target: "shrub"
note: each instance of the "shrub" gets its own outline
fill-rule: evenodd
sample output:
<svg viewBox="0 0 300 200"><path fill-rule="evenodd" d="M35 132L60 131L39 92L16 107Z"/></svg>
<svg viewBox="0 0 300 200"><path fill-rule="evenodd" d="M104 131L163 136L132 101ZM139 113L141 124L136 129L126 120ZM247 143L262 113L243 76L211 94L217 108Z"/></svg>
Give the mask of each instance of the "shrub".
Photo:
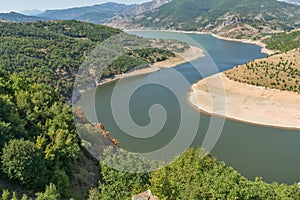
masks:
<svg viewBox="0 0 300 200"><path fill-rule="evenodd" d="M26 186L31 189L39 189L45 185L46 179L46 170L45 161L43 157L43 152L36 147L34 143L30 141L26 141L22 139L20 140L14 139L4 146L3 153L1 157L2 163L2 169L3 173L7 175L11 179L18 180L21 184Z"/></svg>

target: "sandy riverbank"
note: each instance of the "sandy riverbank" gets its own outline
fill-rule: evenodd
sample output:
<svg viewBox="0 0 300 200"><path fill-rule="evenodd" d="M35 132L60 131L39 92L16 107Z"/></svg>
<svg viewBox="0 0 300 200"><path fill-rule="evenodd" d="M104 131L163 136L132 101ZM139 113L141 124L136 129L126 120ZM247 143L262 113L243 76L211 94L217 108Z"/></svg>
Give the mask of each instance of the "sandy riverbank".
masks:
<svg viewBox="0 0 300 200"><path fill-rule="evenodd" d="M204 52L201 48L194 46L189 46L191 47L184 52L182 53L177 53L175 57L170 58L164 61L159 62L149 65L145 68L137 69L122 75L117 75L113 78L107 78L101 81L98 85L101 85L122 78L139 75L146 74L161 70L161 69L165 68L169 68L188 62L190 62L199 58L205 56Z"/></svg>
<svg viewBox="0 0 300 200"><path fill-rule="evenodd" d="M283 128L300 129L300 94L295 93L263 88L237 82L229 79L222 73L221 73L202 80L192 86L192 91L189 95L189 102L201 111L211 114L221 115L233 119L250 123L278 127ZM207 85L209 85L209 93Z"/></svg>

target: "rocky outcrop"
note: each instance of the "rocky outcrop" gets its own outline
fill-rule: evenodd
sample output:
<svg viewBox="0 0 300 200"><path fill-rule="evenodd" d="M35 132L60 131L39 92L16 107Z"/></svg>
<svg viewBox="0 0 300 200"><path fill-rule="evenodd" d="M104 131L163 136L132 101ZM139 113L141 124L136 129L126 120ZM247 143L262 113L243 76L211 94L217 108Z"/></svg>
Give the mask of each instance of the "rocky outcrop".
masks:
<svg viewBox="0 0 300 200"><path fill-rule="evenodd" d="M116 139L110 137L110 135L111 133L105 129L104 125L101 123L97 123L95 124L90 122L87 118L87 116L83 109L80 107L76 107L74 111L75 122L83 125L87 124L91 124L96 128L97 132L102 134L105 138L117 147L121 146L120 145L119 141Z"/></svg>
<svg viewBox="0 0 300 200"><path fill-rule="evenodd" d="M154 196L151 192L152 191L148 190L147 191L140 194L136 195L132 197L132 200L159 200L158 197Z"/></svg>
<svg viewBox="0 0 300 200"><path fill-rule="evenodd" d="M98 123L97 122L96 127L104 137L111 141L115 146L119 147L120 145L119 141L115 139L110 137L110 132L106 130L103 124L102 123Z"/></svg>
<svg viewBox="0 0 300 200"><path fill-rule="evenodd" d="M172 1L173 0L152 0L154 1L147 2L137 6L131 9L124 11L122 14L129 16L135 16L146 12L151 11L157 8L158 8L163 5Z"/></svg>
<svg viewBox="0 0 300 200"><path fill-rule="evenodd" d="M136 28L132 25L131 20L131 18L137 16L141 15L144 13L152 11L160 7L165 4L169 3L173 0L152 0L152 1L141 4L136 6L121 13L108 20L110 22L105 23L106 25L117 28L122 29L126 29L130 27L132 29Z"/></svg>

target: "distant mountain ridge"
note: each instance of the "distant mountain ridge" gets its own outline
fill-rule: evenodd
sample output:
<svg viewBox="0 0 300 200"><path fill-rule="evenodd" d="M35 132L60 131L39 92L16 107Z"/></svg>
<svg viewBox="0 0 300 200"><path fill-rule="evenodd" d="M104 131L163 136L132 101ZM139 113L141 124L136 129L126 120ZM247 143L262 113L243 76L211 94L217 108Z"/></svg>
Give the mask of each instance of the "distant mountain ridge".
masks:
<svg viewBox="0 0 300 200"><path fill-rule="evenodd" d="M34 22L40 20L44 21L47 20L75 20L88 22L98 24L102 24L117 20L123 19L127 17L131 17L137 15L150 11L170 2L172 0L152 0L152 1L140 4L134 4L128 5L111 2L90 6L77 7L65 9L51 10L47 10L43 12L39 10L31 10L23 11L20 13L15 12L7 13L0 13L0 20L4 21L23 22Z"/></svg>
<svg viewBox="0 0 300 200"><path fill-rule="evenodd" d="M103 23L105 20L110 18L114 16L118 13L120 13L128 9L132 8L136 6L135 4L131 5L120 4L116 3L108 2L110 3L105 3L103 4L90 6L80 7L71 8L67 9L55 10L47 10L43 13L37 16L44 17L45 17L58 20L78 20L90 22L95 23Z"/></svg>
<svg viewBox="0 0 300 200"><path fill-rule="evenodd" d="M4 21L15 22L35 22L41 20L49 20L49 18L40 17L34 16L29 16L14 12L9 12L11 13L0 13L0 20Z"/></svg>
<svg viewBox="0 0 300 200"><path fill-rule="evenodd" d="M170 2L172 0L152 0L154 1L147 2L139 5L135 4L128 5L115 3L111 2L106 3L92 6L78 7L66 9L56 10L47 10L43 13L37 16L60 20L77 20L89 22L98 24L102 24L107 22L141 14L145 12L151 11L161 6L166 3Z"/></svg>
<svg viewBox="0 0 300 200"><path fill-rule="evenodd" d="M274 0L197 0L173 0L173 1L154 10L135 17L132 17L114 26L125 29L160 29L171 30L204 31L217 33L225 36L229 35L237 38L246 36L249 37L254 37L262 33L279 32L289 30L300 27L300 6Z"/></svg>

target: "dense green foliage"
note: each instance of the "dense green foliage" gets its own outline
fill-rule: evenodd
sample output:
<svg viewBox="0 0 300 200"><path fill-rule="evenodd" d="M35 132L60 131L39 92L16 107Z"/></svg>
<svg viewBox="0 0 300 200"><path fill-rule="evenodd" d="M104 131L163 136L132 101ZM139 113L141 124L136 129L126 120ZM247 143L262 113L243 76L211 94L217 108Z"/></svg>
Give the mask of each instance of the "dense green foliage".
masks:
<svg viewBox="0 0 300 200"><path fill-rule="evenodd" d="M37 193L36 196L36 200L59 200L61 196L55 185L51 183L50 185L46 187L46 189L44 193Z"/></svg>
<svg viewBox="0 0 300 200"><path fill-rule="evenodd" d="M100 195L99 193L99 195L101 200L120 199L126 199L130 200L133 195L147 190L147 187L149 179L149 175L145 173L143 174L124 172L112 169L103 165L101 167L102 182L99 186Z"/></svg>
<svg viewBox="0 0 300 200"><path fill-rule="evenodd" d="M20 76L33 78L34 82L50 85L58 91L62 95L69 98L72 93L73 85L77 71L89 53L101 42L116 34L120 33L120 30L115 29L100 25L96 25L88 23L73 21L58 21L44 22L41 21L33 23L0 23L0 38L0 68L12 73L18 73ZM111 69L107 69L107 76L125 72L141 64L155 62L163 60L173 55L171 52L157 49L144 49L130 55L119 58L112 64ZM149 42L146 39L142 42Z"/></svg>
<svg viewBox="0 0 300 200"><path fill-rule="evenodd" d="M246 179L230 167L226 166L223 162L219 162L207 155L203 154L203 150L199 149L188 149L185 153L178 158L175 162L168 166L152 173L144 174L132 174L109 169L103 166L102 177L103 181L99 186L100 193L94 190L90 191L90 198L93 194L94 199L114 199L118 200L125 199L131 199L131 191L142 192L150 188L152 193L162 200L191 199L254 199L260 200L271 199L288 199L292 200L300 198L300 190L296 184L292 186L280 185L276 183L268 184L258 178L254 181L250 181Z"/></svg>
<svg viewBox="0 0 300 200"><path fill-rule="evenodd" d="M296 48L300 48L300 31L293 31L289 33L283 32L285 33L279 33L272 35L273 36L263 41L268 45L266 47L269 49L273 49L283 51L281 52L285 52Z"/></svg>
<svg viewBox="0 0 300 200"><path fill-rule="evenodd" d="M115 60L113 62L105 71L105 76L108 77L118 74L125 73L137 67L142 67L148 64L151 64L157 62L163 61L171 57L175 57L175 54L169 51L156 48L150 48L148 49L142 49L134 50L122 56L121 56Z"/></svg>
<svg viewBox="0 0 300 200"><path fill-rule="evenodd" d="M147 190L149 186L151 173L144 172L145 169L150 169L152 166L155 170L160 164L160 163L148 160L141 156L137 154L127 152L123 150L117 150L111 147L107 147L104 151L102 161L100 164L101 166L101 179L99 187L99 193L100 199L110 200L111 199L126 199L130 200L133 195L140 193ZM108 166L116 166L114 170Z"/></svg>
<svg viewBox="0 0 300 200"><path fill-rule="evenodd" d="M218 162L213 158L208 155L204 156L202 150L198 149L198 150L189 149L177 160L169 166L161 170L154 172L150 181L152 192L161 199L223 199L299 199L300 191L297 185L291 186L272 184L267 184L259 179L252 181L247 180L230 167L226 166L223 162Z"/></svg>
<svg viewBox="0 0 300 200"><path fill-rule="evenodd" d="M21 184L30 191L43 190L46 184L54 183L58 192L64 197L73 195L67 192L74 177L74 165L81 156L80 142L75 129L71 107L65 101L71 93L75 74L87 54L100 42L119 32L118 30L103 26L73 21L55 21L51 22L21 23L0 23L1 30L0 37L0 75L0 134L1 176L5 179L11 179Z"/></svg>
<svg viewBox="0 0 300 200"><path fill-rule="evenodd" d="M86 180L93 174L98 173L94 168L93 162L86 158L82 158L83 153L73 120L73 114L68 101L72 92L75 76L79 67L90 52L100 43L112 36L122 31L104 26L74 21L59 21L43 22L39 21L34 23L8 23L0 22L0 46L0 136L1 176L6 180L11 180L22 185L31 193L37 190L43 190L47 184L53 183L61 198L73 196L74 192L70 191L70 187L76 187L81 190L85 187L93 184ZM175 55L168 51L150 48L133 51L125 57L121 57L112 65L114 74L125 72L133 68L132 59L136 62L153 63ZM91 164L92 172L88 172L80 167L85 165L81 161L86 161ZM81 199L85 194L79 194ZM84 192L88 192L86 187ZM87 172L88 176L84 177Z"/></svg>
<svg viewBox="0 0 300 200"><path fill-rule="evenodd" d="M74 160L79 158L80 154L79 142L72 119L72 112L70 107L62 101L62 97L50 86L43 84L36 84L33 79L25 79L2 72L2 76L0 80L1 90L5 91L0 94L1 105L0 110L0 130L2 155L1 159L2 171L7 177L18 181L30 189L36 190L44 187L45 183L52 181L56 183L60 183L62 179L69 179L72 174L72 164ZM55 179L57 171L56 168L61 170L68 175L66 177L61 176L62 172L59 171L60 177Z"/></svg>
<svg viewBox="0 0 300 200"><path fill-rule="evenodd" d="M47 179L45 174L47 174L45 161L43 156L43 152L35 146L37 145L30 141L26 141L22 140L11 140L3 149L3 154L1 158L2 166L3 171L9 178L17 180L24 185L31 188L36 188L43 187Z"/></svg>
<svg viewBox="0 0 300 200"><path fill-rule="evenodd" d="M114 29L103 26L73 21L57 21L52 22L20 23L0 23L1 32L0 35L1 39L0 44L0 67L11 73L17 72L20 76L33 78L36 83L45 83L53 87L65 96L69 97L72 93L73 83L77 72L86 55L96 46L96 42L100 42L121 31Z"/></svg>
<svg viewBox="0 0 300 200"><path fill-rule="evenodd" d="M230 22L238 18L242 19L239 24L247 23L257 29L262 29L266 27L276 30L276 29L283 30L289 30L299 25L299 17L300 7L295 5L288 4L274 0L209 0L211 1L203 0L173 0L173 1L151 12L145 14L145 16L136 19L133 23L141 24L143 26L157 28L187 30L213 30L225 22L229 22L228 26L233 23ZM225 28L221 26L220 29Z"/></svg>

